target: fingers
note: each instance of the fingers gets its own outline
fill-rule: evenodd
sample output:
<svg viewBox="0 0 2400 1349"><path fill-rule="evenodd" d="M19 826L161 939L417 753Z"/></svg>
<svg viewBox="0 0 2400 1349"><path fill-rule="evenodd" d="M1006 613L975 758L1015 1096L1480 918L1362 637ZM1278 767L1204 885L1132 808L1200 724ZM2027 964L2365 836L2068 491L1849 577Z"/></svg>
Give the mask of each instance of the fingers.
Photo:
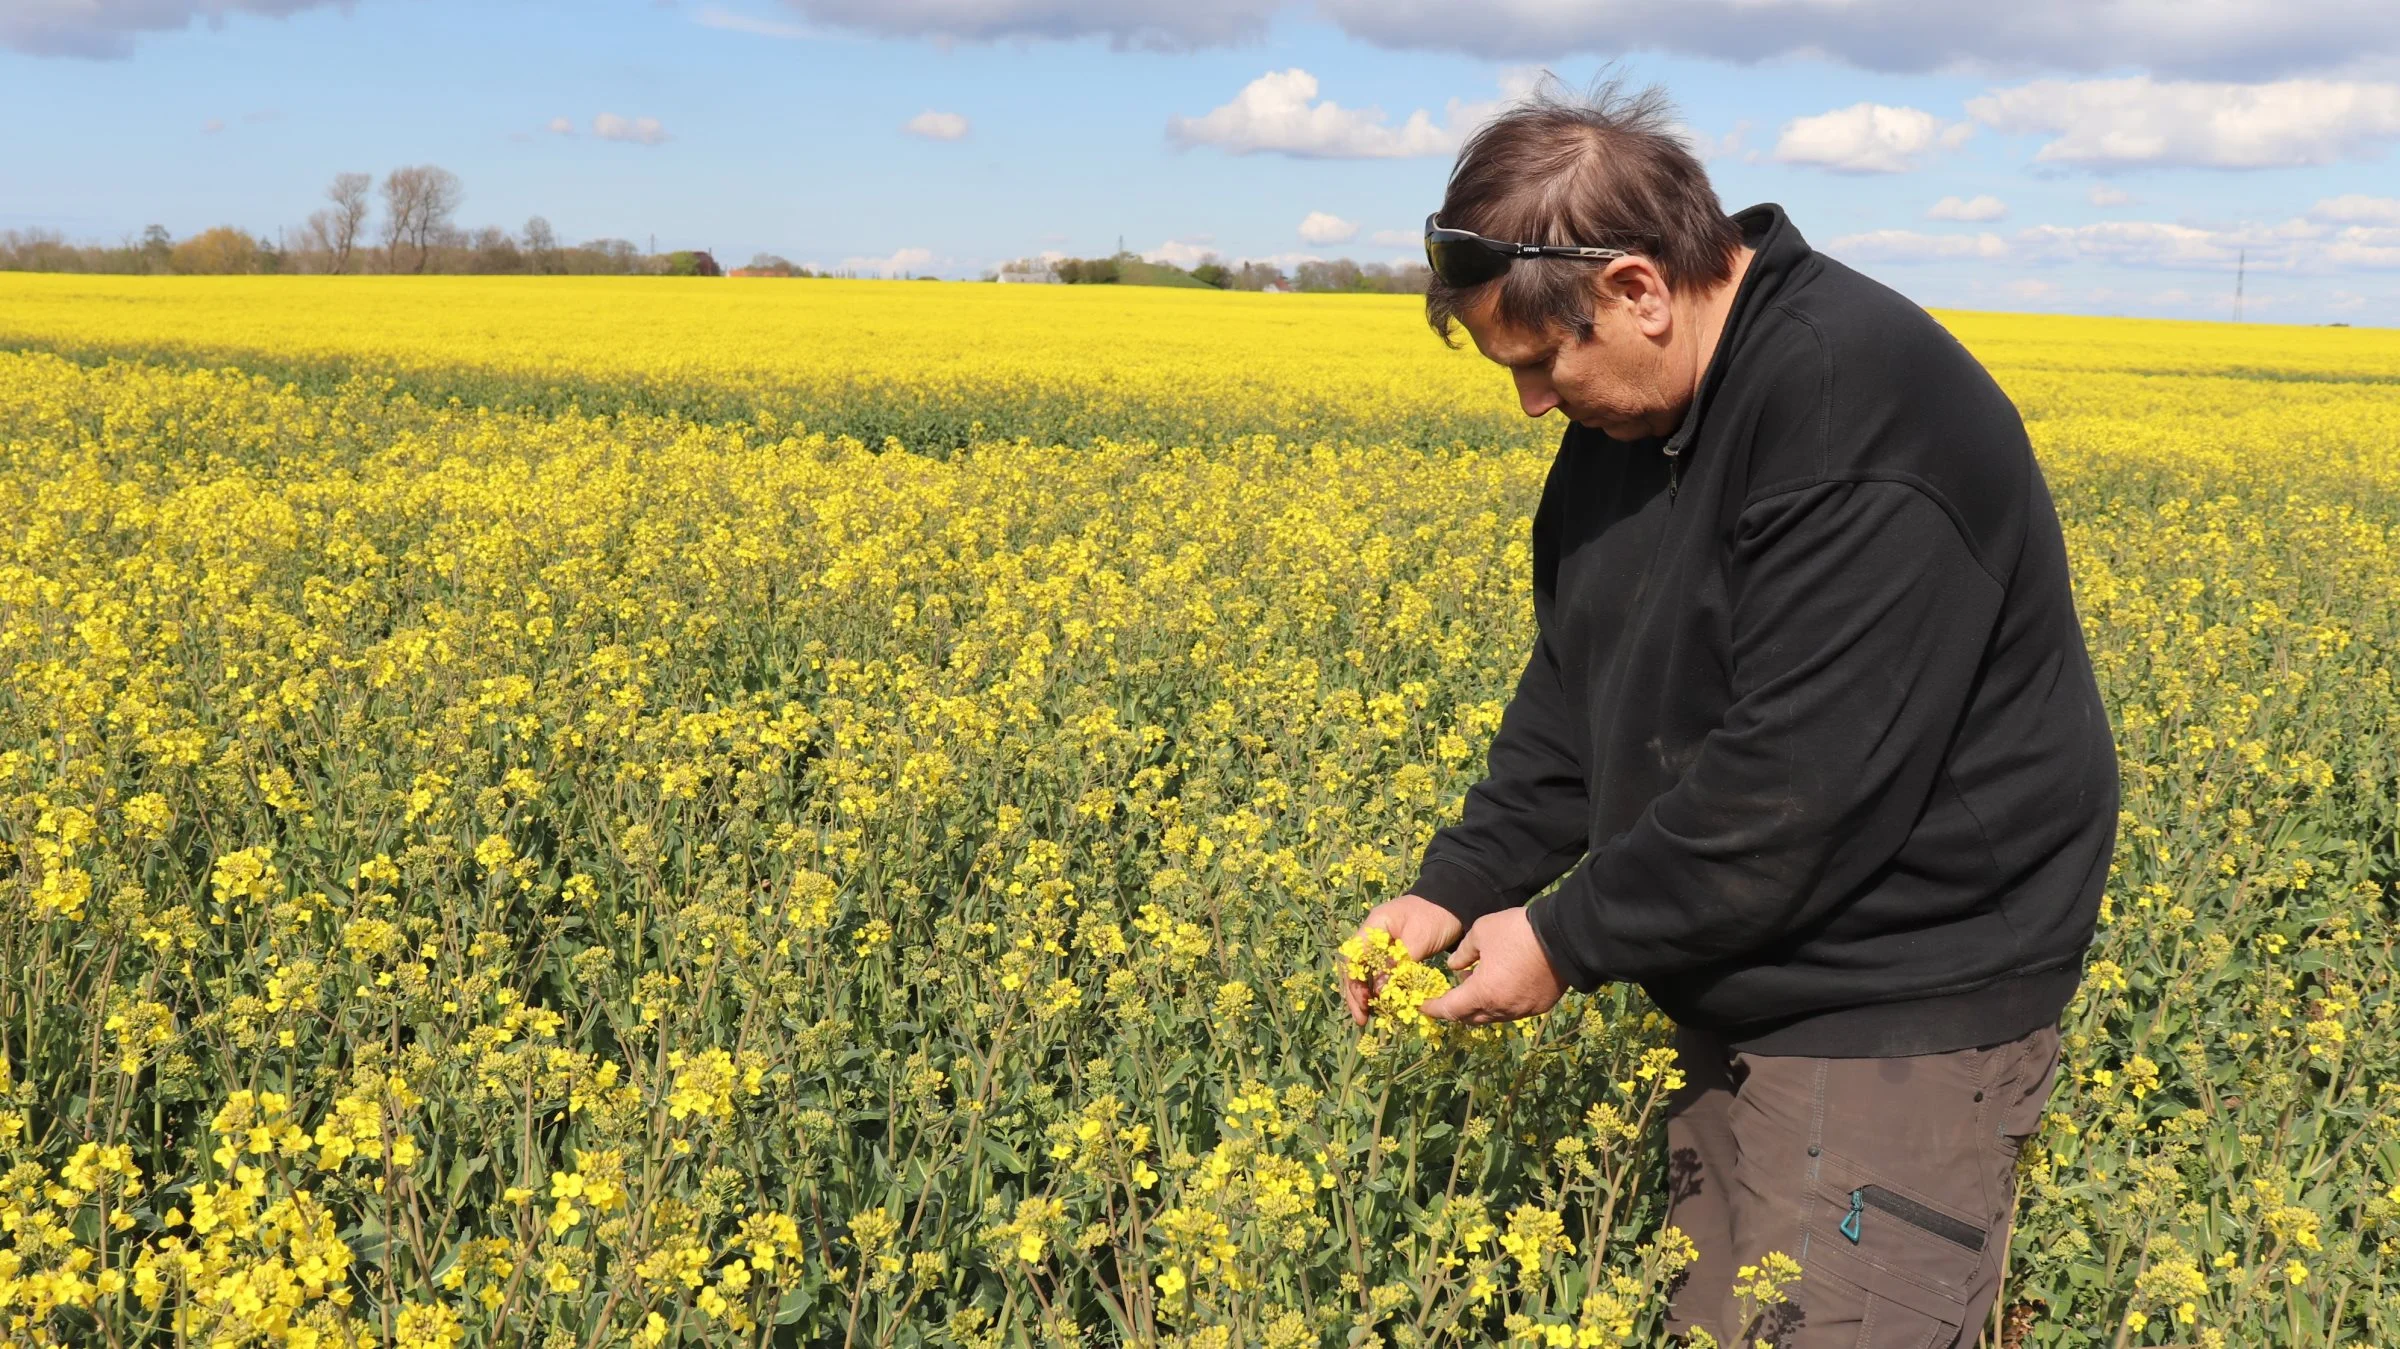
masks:
<svg viewBox="0 0 2400 1349"><path fill-rule="evenodd" d="M1471 968L1480 960L1480 949L1475 931L1470 930L1459 942L1450 955L1447 962L1450 969L1460 972Z"/></svg>
<svg viewBox="0 0 2400 1349"><path fill-rule="evenodd" d="M1485 990L1475 976L1471 975L1442 995L1425 1001L1417 1010L1431 1019L1482 1024L1477 1018L1487 1016L1493 1009L1486 1004Z"/></svg>

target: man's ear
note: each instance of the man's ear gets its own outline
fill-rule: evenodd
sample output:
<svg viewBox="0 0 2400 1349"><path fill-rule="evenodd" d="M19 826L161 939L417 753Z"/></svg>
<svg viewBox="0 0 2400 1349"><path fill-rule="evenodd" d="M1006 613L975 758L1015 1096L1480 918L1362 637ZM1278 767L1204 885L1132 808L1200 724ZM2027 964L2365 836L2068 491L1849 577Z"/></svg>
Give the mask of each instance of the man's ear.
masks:
<svg viewBox="0 0 2400 1349"><path fill-rule="evenodd" d="M1673 318L1670 292L1662 275L1650 259L1637 255L1612 260L1601 271L1595 283L1601 307L1627 307L1644 337L1662 339L1671 330Z"/></svg>

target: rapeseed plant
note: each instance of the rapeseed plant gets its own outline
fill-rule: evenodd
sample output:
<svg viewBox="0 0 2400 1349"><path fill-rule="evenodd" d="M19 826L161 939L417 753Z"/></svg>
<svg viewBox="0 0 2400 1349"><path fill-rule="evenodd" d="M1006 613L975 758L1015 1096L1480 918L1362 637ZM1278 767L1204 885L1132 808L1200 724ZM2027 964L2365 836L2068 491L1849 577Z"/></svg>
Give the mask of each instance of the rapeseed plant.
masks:
<svg viewBox="0 0 2400 1349"><path fill-rule="evenodd" d="M835 284L750 293L576 283L542 291L0 277L0 355L0 861L0 1338L14 1343L463 1344L1650 1344L1693 1247L1662 1220L1659 1114L1682 1081L1663 1016L1620 988L1511 1027L1450 1027L1415 1011L1449 976L1376 940L1337 948L1471 785L1530 638L1527 524L1556 428L1507 426L1501 376L1426 339L1406 305L1348 298L1056 295ZM2066 521L2082 616L2125 758L2122 839L2055 1098L2018 1158L2023 1196L2003 1313L2036 1344L2322 1344L2400 1340L2400 1024L2391 946L2400 731L2400 351L2386 335L1954 316L2023 406ZM886 322L888 365L853 370L814 334ZM1384 974L1368 1029L1348 1024L1336 976ZM1757 1306L1792 1281L1772 1259L1741 1276ZM977 322L1021 340L961 342Z"/></svg>

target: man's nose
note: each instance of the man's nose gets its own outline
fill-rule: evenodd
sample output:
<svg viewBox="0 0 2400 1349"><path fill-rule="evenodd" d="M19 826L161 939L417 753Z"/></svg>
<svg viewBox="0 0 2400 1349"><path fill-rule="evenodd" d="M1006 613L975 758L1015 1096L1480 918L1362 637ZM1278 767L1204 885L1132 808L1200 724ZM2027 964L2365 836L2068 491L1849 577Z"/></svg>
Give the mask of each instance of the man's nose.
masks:
<svg viewBox="0 0 2400 1349"><path fill-rule="evenodd" d="M1518 387L1521 406L1528 417L1538 418L1560 405L1554 389L1543 381L1519 380Z"/></svg>

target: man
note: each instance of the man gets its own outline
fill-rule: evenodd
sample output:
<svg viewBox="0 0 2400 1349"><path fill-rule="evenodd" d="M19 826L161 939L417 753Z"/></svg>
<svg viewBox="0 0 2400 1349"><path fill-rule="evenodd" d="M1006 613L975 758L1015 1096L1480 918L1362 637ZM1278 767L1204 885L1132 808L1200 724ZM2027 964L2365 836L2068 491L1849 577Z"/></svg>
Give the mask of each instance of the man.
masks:
<svg viewBox="0 0 2400 1349"><path fill-rule="evenodd" d="M1703 1325L1722 1343L1772 1331L1792 1347L1972 1344L1995 1300L2015 1197L2015 1160L2056 1079L2059 1015L2076 987L2113 849L2118 807L2114 747L2072 602L2060 524L2016 410L1979 364L1928 315L1898 294L1813 251L1776 205L1726 215L1657 91L1627 97L1610 85L1585 102L1544 94L1489 123L1463 147L1428 233L1428 318L1447 339L1453 321L1514 378L1524 412L1570 420L1533 521L1535 646L1459 820L1433 836L1409 893L1367 916L1420 959L1445 948L1466 978L1424 1013L1474 1024L1544 1013L1570 988L1636 981L1671 1018L1686 1085L1669 1104L1670 1219L1700 1250L1671 1307L1675 1331ZM1798 1259L1804 1274L1772 1326L1730 1324L1732 1271L1774 1249ZM1371 988L1346 989L1361 1022Z"/></svg>

